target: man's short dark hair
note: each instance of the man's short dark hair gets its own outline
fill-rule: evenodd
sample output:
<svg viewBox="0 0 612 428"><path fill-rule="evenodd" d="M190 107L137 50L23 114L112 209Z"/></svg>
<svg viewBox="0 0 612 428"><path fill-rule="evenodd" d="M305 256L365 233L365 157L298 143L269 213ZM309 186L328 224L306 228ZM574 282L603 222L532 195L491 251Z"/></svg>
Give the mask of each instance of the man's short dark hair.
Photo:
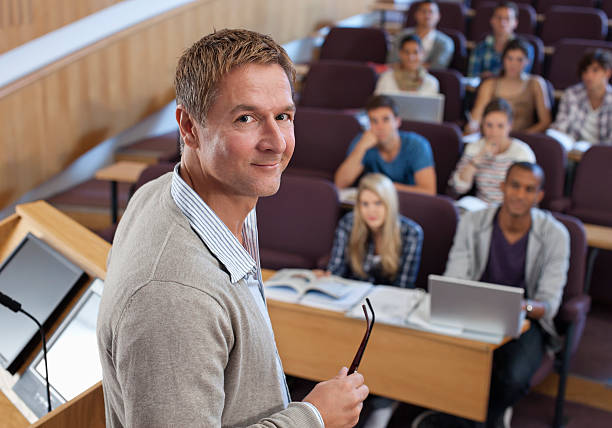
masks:
<svg viewBox="0 0 612 428"><path fill-rule="evenodd" d="M524 161L519 161L514 163L507 169L505 181L506 183L513 169L517 168L532 172L535 175L540 177L539 188L540 191L544 186L545 180L545 175L543 170L537 163L533 163Z"/></svg>
<svg viewBox="0 0 612 428"><path fill-rule="evenodd" d="M396 105L394 101L391 97L384 95L372 95L368 100L365 106L365 110L368 112L375 109L385 107L390 108L395 116L398 117L398 110Z"/></svg>
<svg viewBox="0 0 612 428"><path fill-rule="evenodd" d="M517 4L511 1L500 1L495 7L493 11L493 15L498 9L505 8L512 10L514 13L515 18L518 20L519 13Z"/></svg>
<svg viewBox="0 0 612 428"><path fill-rule="evenodd" d="M419 1L417 4L416 10L420 9L421 7L422 6L426 4L431 4L435 5L439 8L438 2L435 0L421 0L423 1Z"/></svg>
<svg viewBox="0 0 612 428"><path fill-rule="evenodd" d="M585 72L588 67L595 63L599 64L603 69L608 70L612 69L612 55L609 50L597 49L596 50L586 53L581 59L578 65L578 75L581 79L583 73Z"/></svg>
<svg viewBox="0 0 612 428"><path fill-rule="evenodd" d="M401 39L399 47L401 49L403 49L404 45L409 42L416 42L420 49L422 49L422 41L420 37L418 35L414 34L409 34L411 35L407 35Z"/></svg>

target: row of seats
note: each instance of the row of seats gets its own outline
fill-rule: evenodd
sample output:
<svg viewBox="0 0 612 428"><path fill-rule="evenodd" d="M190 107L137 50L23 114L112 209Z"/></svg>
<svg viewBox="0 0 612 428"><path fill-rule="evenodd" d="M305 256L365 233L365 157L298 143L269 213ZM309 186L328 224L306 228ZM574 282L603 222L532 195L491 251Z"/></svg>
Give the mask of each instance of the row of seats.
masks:
<svg viewBox="0 0 612 428"><path fill-rule="evenodd" d="M518 12L519 10L517 32L525 34L538 35L547 46L553 45L562 38L586 38L598 40L604 40L608 33L608 13L604 10L593 7L591 2L585 1L578 5L568 5L555 0L553 4L547 5L543 15L543 20L539 26L536 11L532 5L526 2L517 2ZM489 22L497 2L487 1L479 1L473 17L468 19L467 8L462 4L455 2L439 2L440 16L439 28L454 30L463 34L470 40L477 42L490 32ZM406 13L404 27L413 27L415 23L414 16L418 2L414 2ZM581 3L580 0L573 0L577 3Z"/></svg>

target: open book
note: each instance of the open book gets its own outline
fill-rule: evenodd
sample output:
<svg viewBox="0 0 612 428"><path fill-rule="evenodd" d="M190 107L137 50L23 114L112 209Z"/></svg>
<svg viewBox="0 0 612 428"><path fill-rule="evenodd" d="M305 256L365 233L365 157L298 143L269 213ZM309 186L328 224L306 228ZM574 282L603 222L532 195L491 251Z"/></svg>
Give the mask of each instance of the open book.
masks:
<svg viewBox="0 0 612 428"><path fill-rule="evenodd" d="M378 285L367 296L370 300L376 314L376 322L398 326L405 326L411 313L420 305L426 295L425 291L421 289L411 289L392 286ZM364 315L360 306L356 306L346 314L349 317L364 319Z"/></svg>
<svg viewBox="0 0 612 428"><path fill-rule="evenodd" d="M373 285L366 282L350 280L336 276L326 276L319 278L310 270L300 269L282 269L264 283L266 298L316 307L343 312L348 310L358 303L369 292Z"/></svg>

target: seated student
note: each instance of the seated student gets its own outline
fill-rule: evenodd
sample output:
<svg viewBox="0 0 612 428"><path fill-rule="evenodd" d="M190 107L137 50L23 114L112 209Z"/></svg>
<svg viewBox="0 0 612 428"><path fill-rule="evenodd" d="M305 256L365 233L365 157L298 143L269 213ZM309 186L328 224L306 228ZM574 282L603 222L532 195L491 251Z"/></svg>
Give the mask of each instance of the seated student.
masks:
<svg viewBox="0 0 612 428"><path fill-rule="evenodd" d="M488 35L484 40L477 44L470 57L467 76L476 77L487 78L499 72L502 66L501 59L501 54L507 42L515 38L514 32L518 23L518 9L515 3L511 2L502 2L497 5L490 20L492 30L492 34ZM525 69L526 73L530 71L534 56L533 47L528 44L528 56L529 62Z"/></svg>
<svg viewBox="0 0 612 428"><path fill-rule="evenodd" d="M553 321L559 307L566 282L569 263L569 234L565 227L548 212L535 208L543 196L544 173L537 164L521 162L512 165L508 170L505 181L501 185L503 200L501 206L492 206L483 210L466 213L461 217L448 260L444 276L473 280L524 288L524 308L531 323L530 328L518 338L503 345L494 352L487 421L486 427L498 427L506 409L514 404L528 392L531 378L540 365L546 349L554 351L559 349L560 340ZM421 414L415 421L417 428L471 426L476 424L438 413Z"/></svg>
<svg viewBox="0 0 612 428"><path fill-rule="evenodd" d="M518 37L507 42L502 55L503 67L497 77L487 79L481 83L470 120L465 129L467 133L477 132L480 128L480 122L485 106L494 98L504 98L511 105L514 117L512 131L522 131L530 133L542 132L551 124L551 108L546 83L542 77L526 73L525 68L528 64L528 44Z"/></svg>
<svg viewBox="0 0 612 428"><path fill-rule="evenodd" d="M593 144L612 144L612 86L608 83L612 73L612 56L610 52L602 50L597 50L583 56L578 67L578 73L582 82L566 89L561 100L556 118L551 128L567 134L575 140L587 141Z"/></svg>
<svg viewBox="0 0 612 428"><path fill-rule="evenodd" d="M513 119L511 106L504 99L494 99L487 104L484 110L481 128L482 138L476 142L467 144L449 183L458 194L464 194L470 191L473 185L476 184L476 196L487 203L501 203L503 196L500 185L503 181L509 166L514 162L520 161L535 162L535 155L529 146L525 143L509 136Z"/></svg>
<svg viewBox="0 0 612 428"><path fill-rule="evenodd" d="M416 23L415 27L403 29L396 37L396 41L392 49L390 49L387 62L392 63L398 62L399 57L400 43L406 35L417 35L421 40L424 53L423 67L430 69L447 69L452 60L454 52L454 45L453 41L449 36L438 30L436 28L440 20L440 12L437 2L433 0L426 0L419 2L414 16Z"/></svg>
<svg viewBox="0 0 612 428"><path fill-rule="evenodd" d="M389 70L382 73L377 82L374 94L395 94L405 92L410 92L422 94L439 94L439 83L437 79L426 71L423 65L424 52L419 37L415 35L408 35L403 38L401 42L399 51L400 61Z"/></svg>
<svg viewBox="0 0 612 428"><path fill-rule="evenodd" d="M332 252L327 270L332 274L348 278L413 289L419 267L423 237L423 231L418 224L398 213L398 197L392 181L387 177L378 173L370 173L361 178L358 188L357 202L353 211L346 214L340 221L336 229Z"/></svg>
<svg viewBox="0 0 612 428"><path fill-rule="evenodd" d="M424 137L412 132L400 131L401 118L398 117L397 108L393 100L387 96L379 95L371 97L365 108L367 112L370 124L370 129L356 136L348 149L348 155L336 171L334 181L337 187L341 189L352 186L362 173L378 172L388 176L394 183L398 190L414 191L422 193L436 194L436 177L434 168L433 155L429 143Z"/></svg>

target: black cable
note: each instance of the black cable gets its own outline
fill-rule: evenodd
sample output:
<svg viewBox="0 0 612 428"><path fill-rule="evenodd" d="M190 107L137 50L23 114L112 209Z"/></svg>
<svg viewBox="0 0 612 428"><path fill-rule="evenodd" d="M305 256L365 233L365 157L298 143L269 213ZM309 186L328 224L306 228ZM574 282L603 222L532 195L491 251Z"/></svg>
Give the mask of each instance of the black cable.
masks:
<svg viewBox="0 0 612 428"><path fill-rule="evenodd" d="M43 351L43 355L45 366L45 375L47 396L48 408L49 413L52 410L50 394L50 386L48 377L47 351L45 334L42 326L36 318L21 308L22 305L8 296L0 292L0 303L15 312L20 312L24 314L31 319L37 324L42 340Z"/></svg>

